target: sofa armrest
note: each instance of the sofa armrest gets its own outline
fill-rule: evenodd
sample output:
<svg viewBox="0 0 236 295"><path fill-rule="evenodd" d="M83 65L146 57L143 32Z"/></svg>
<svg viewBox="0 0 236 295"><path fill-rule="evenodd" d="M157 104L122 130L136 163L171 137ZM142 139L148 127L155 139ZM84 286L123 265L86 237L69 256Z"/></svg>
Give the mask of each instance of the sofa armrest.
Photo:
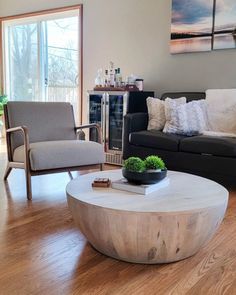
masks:
<svg viewBox="0 0 236 295"><path fill-rule="evenodd" d="M130 114L130 113L124 116L124 120L123 145L123 156L125 159L126 155L125 157L129 144L129 137L130 133L139 131L146 130L148 125L148 114L146 113L136 113Z"/></svg>
<svg viewBox="0 0 236 295"><path fill-rule="evenodd" d="M148 114L146 113L134 113L132 114L128 114L124 116L124 131L126 131L129 135L131 132L135 132L145 130L147 129L148 121Z"/></svg>

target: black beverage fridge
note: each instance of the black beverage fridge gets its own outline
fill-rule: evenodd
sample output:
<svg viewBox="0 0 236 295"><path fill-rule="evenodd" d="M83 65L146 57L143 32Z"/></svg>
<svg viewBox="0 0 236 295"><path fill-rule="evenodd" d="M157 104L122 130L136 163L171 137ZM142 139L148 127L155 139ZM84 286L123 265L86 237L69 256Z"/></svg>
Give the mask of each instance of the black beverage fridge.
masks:
<svg viewBox="0 0 236 295"><path fill-rule="evenodd" d="M89 123L97 123L101 126L102 132L102 140L106 154L106 162L108 163L122 165L122 148L123 126L123 118L126 113L133 112L147 112L146 101L147 96L154 96L154 92L139 92L117 91L88 91L88 103L89 109L88 113L89 117L88 119ZM90 129L90 140L97 141L97 134L95 129Z"/></svg>

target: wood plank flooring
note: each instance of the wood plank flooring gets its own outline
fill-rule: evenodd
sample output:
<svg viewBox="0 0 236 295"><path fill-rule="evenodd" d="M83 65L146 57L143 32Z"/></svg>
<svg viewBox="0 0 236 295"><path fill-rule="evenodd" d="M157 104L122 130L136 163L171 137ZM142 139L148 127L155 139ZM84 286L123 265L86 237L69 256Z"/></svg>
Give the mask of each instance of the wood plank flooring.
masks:
<svg viewBox="0 0 236 295"><path fill-rule="evenodd" d="M6 161L5 147L0 144L0 295L26 295L31 294L35 295L104 294L108 295L123 294L151 295L174 294L179 295L186 294L190 295L209 294L220 295L225 294L230 295L236 294L236 191L231 190L229 205L226 218L214 238L193 257L177 263L162 265L140 265L121 262L107 257L94 250L75 226L67 206L65 194L65 187L70 178L66 173L61 174L33 177L33 202L26 201L25 194L24 176L23 171L17 170L13 171L9 179L9 185L5 186L2 180Z"/></svg>

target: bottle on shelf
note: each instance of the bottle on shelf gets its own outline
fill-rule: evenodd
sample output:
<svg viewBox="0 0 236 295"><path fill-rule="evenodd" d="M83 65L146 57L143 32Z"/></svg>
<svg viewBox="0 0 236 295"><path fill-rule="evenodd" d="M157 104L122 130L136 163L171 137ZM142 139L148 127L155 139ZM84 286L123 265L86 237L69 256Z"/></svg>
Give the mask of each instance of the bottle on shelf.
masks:
<svg viewBox="0 0 236 295"><path fill-rule="evenodd" d="M112 62L110 62L109 76L110 80L110 86L113 87L114 87L115 82L115 78L114 63Z"/></svg>
<svg viewBox="0 0 236 295"><path fill-rule="evenodd" d="M97 75L95 79L95 86L98 87L102 87L104 84L103 73L102 75L103 70L101 69L100 68L97 72Z"/></svg>
<svg viewBox="0 0 236 295"><path fill-rule="evenodd" d="M123 87L125 83L122 81L122 77L120 68L114 68L114 63L111 61L109 65L109 68L105 70L105 72L104 73L102 69L100 69L97 71L97 75L95 81L95 87L97 88L108 87L106 88L115 87Z"/></svg>
<svg viewBox="0 0 236 295"><path fill-rule="evenodd" d="M115 69L114 83L114 87L118 87L118 69Z"/></svg>
<svg viewBox="0 0 236 295"><path fill-rule="evenodd" d="M122 85L122 77L121 72L119 67L117 70L116 80L118 88L119 87L123 86Z"/></svg>
<svg viewBox="0 0 236 295"><path fill-rule="evenodd" d="M110 85L110 81L109 77L108 70L105 70L105 74L104 85L105 87L109 87Z"/></svg>

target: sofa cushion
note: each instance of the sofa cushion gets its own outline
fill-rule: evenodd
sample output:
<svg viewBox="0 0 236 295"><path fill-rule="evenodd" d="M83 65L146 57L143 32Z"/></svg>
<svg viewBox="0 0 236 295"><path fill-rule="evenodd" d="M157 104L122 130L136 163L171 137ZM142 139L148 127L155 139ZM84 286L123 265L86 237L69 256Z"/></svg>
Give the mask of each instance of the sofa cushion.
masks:
<svg viewBox="0 0 236 295"><path fill-rule="evenodd" d="M195 137L184 138L180 143L180 151L187 152L189 152L201 154L211 154L217 156L235 157L236 155L236 138L222 137L199 136L198 136L193 136Z"/></svg>
<svg viewBox="0 0 236 295"><path fill-rule="evenodd" d="M134 132L130 134L130 136L129 140L131 144L147 147L160 149L172 151L178 151L179 147L180 139L184 138L184 137L180 135L170 134L166 134L160 131L154 130L149 130L151 131L146 131Z"/></svg>
<svg viewBox="0 0 236 295"><path fill-rule="evenodd" d="M31 169L34 171L62 168L98 164L105 162L105 157L102 145L95 142L75 140L67 140L65 141L52 141L32 143L30 145L30 153L29 153ZM15 149L13 156L13 160L17 162L24 162L24 146L20 146Z"/></svg>

